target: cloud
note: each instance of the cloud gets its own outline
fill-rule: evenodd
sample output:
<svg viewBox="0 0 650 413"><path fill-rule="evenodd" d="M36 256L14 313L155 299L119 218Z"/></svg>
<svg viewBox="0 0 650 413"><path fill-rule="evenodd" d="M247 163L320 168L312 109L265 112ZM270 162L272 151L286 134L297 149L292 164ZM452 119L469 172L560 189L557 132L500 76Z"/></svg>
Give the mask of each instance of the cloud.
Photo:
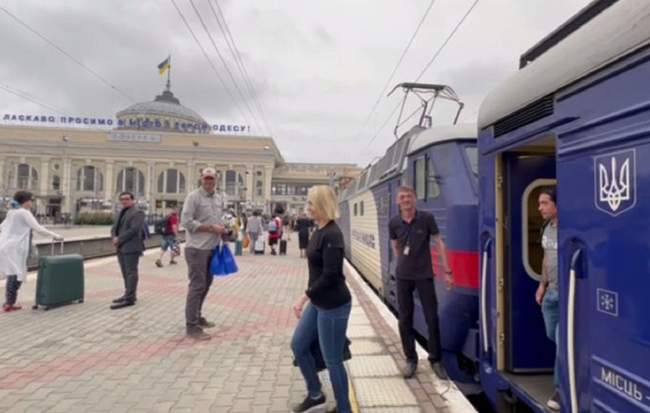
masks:
<svg viewBox="0 0 650 413"><path fill-rule="evenodd" d="M309 2L294 0L267 2L244 0L219 2L250 77L254 92L252 96L243 81L206 1L194 0L242 92L235 88L187 0L176 1L227 86L223 86L187 30L170 1L143 0L132 2L69 0L31 1L7 0L2 5L137 101L149 101L162 91L166 79L158 75L156 65L172 53L172 89L181 102L212 122L256 124L249 112L261 104L281 150L288 161L346 161L364 164L391 145L394 120L390 120L371 146L367 145L399 101L399 96L383 97L367 125L363 123L430 0L395 2L384 0ZM486 93L516 70L519 55L583 6L589 0L564 0L556 3L545 0L483 0L424 76L421 81L449 83L467 104L462 120L472 121ZM0 36L3 40L3 60L0 66L0 83L20 89L70 114L110 116L133 103L65 57L0 11ZM473 0L437 0L390 85L414 80ZM44 113L45 109L1 91L0 112ZM441 105L435 121L447 121L454 108ZM254 133L267 133L261 122Z"/></svg>

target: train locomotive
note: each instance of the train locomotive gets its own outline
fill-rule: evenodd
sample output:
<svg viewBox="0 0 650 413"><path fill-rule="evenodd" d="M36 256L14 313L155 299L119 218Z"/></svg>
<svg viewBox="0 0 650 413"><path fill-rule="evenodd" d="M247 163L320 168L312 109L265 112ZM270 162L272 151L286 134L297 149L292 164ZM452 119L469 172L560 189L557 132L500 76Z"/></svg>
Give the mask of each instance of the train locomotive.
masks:
<svg viewBox="0 0 650 413"><path fill-rule="evenodd" d="M394 199L399 185L409 185L415 189L418 209L431 212L435 217L448 249L448 254L454 275L454 287L449 291L445 288L444 281L436 279L441 331L445 332L442 336L443 362L450 376L459 383L474 383L477 373L475 369L478 338L478 238L478 185L476 124L452 124L444 126L430 126L431 109L436 99L443 98L459 104L456 120L463 106L450 86L406 83L397 86L405 91L405 100L409 93L418 95L423 103L420 123L412 127L392 144L381 158L363 170L356 182L341 194L339 224L344 234L347 259L394 311L398 311L395 275L396 260L392 253L388 231L388 221L399 212ZM416 294L414 327L422 336L426 336L426 323ZM434 274L440 274L435 249L432 244Z"/></svg>

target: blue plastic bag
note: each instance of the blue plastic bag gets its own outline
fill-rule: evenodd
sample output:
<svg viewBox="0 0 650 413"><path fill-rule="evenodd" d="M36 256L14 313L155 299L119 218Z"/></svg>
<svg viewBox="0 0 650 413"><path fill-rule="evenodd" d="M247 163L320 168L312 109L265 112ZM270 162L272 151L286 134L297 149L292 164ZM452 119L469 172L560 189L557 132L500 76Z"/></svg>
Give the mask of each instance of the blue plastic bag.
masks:
<svg viewBox="0 0 650 413"><path fill-rule="evenodd" d="M234 256L231 251L228 245L224 244L221 250L221 261L222 259L225 275L232 274L238 272L238 267L235 260Z"/></svg>
<svg viewBox="0 0 650 413"><path fill-rule="evenodd" d="M224 270L223 261L221 257L221 247L217 246L214 250L212 256L210 264L210 269L211 275L216 276L220 276L224 275Z"/></svg>
<svg viewBox="0 0 650 413"><path fill-rule="evenodd" d="M233 255L229 247L225 244L222 246L217 246L213 253L210 265L211 274L216 277L221 276L226 276L237 272L238 268Z"/></svg>

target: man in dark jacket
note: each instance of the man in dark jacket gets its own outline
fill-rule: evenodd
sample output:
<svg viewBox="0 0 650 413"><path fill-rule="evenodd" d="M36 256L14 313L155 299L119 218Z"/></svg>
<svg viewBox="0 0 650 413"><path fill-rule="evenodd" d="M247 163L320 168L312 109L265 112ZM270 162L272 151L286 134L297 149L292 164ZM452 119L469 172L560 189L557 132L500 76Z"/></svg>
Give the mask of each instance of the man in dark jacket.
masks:
<svg viewBox="0 0 650 413"><path fill-rule="evenodd" d="M144 251L143 232L145 218L144 213L135 206L134 195L129 192L122 192L119 197L122 208L111 230L112 241L117 250L117 255L125 286L125 292L123 296L114 300L111 309L117 309L135 305L136 300L136 293L138 281L138 266L140 257Z"/></svg>

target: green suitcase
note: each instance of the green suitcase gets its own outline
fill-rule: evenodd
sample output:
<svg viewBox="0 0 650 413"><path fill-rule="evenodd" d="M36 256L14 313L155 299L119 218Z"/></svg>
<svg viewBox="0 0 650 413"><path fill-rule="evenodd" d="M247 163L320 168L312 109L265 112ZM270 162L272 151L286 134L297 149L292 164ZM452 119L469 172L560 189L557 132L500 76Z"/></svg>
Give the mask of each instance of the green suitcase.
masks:
<svg viewBox="0 0 650 413"><path fill-rule="evenodd" d="M51 307L76 302L82 303L84 299L84 272L83 257L78 254L71 254L67 255L53 255L40 258L37 278L35 304L32 308L36 309L41 305L46 311ZM63 243L61 246L61 254L63 251ZM52 250L54 252L54 244Z"/></svg>

